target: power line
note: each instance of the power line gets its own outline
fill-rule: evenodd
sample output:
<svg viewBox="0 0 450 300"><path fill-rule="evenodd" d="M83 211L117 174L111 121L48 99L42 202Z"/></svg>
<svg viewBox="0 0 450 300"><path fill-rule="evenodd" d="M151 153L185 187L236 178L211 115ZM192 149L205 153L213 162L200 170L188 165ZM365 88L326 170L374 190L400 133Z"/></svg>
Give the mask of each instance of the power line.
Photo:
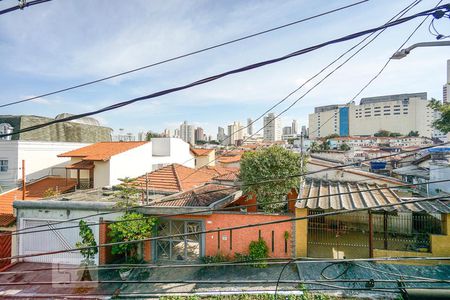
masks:
<svg viewBox="0 0 450 300"><path fill-rule="evenodd" d="M349 8L370 1L368 0L364 0L321 13L305 18L282 25L251 34L235 39L201 49L164 60L144 66L108 76L102 78L54 91L31 97L21 100L3 104L0 105L0 108L30 101L35 99L52 95L90 85L125 75L163 64L184 58L221 47L235 43L261 35L285 28L307 21Z"/></svg>
<svg viewBox="0 0 450 300"><path fill-rule="evenodd" d="M19 1L21 2L17 5L0 11L0 15L1 15L18 10L21 10L27 7L43 3L51 1L52 0L35 0L33 1L28 2L26 1Z"/></svg>
<svg viewBox="0 0 450 300"><path fill-rule="evenodd" d="M261 180L257 182L253 183L244 184L240 186L252 185L256 185L264 183L274 182L296 177L310 175L336 169L342 169L342 168L369 161L382 159L407 153L413 153L438 146L449 144L450 142L447 142L436 145L422 147L414 150L410 150L379 157L368 159L363 160L355 163L344 164L336 166L333 166L319 170L315 171L297 174L286 176L282 178L274 178L265 180ZM53 225L79 220L86 218L95 216L106 215L115 213L119 211L124 211L127 209L122 209L109 212L105 212L93 214L87 216L65 220L59 221L52 224ZM140 205L138 206L129 207L129 209L134 209L143 207L147 207L149 205ZM47 225L38 225L27 229L32 229L42 227L47 227ZM406 184L401 186L407 186ZM21 232L16 230L15 232ZM229 189L234 188L233 186ZM209 192L214 192L213 190ZM2 235L0 232L0 236Z"/></svg>
<svg viewBox="0 0 450 300"><path fill-rule="evenodd" d="M84 117L93 115L112 110L138 102L158 97L208 83L230 75L246 72L257 68L283 61L294 57L299 56L330 45L354 39L380 30L398 25L409 21L421 16L425 16L431 14L437 10L441 9L450 10L445 4L439 7L423 11L419 13L390 22L381 26L354 33L343 37L331 40L293 52L283 56L268 60L259 62L218 74L184 85L164 90L140 97L118 103L93 111L75 115L24 128L12 133L2 134L0 137L4 137L31 131L45 127L54 124L70 121Z"/></svg>
<svg viewBox="0 0 450 300"><path fill-rule="evenodd" d="M428 201L433 201L442 199L447 197L439 196L433 196L435 197L430 197L405 201L398 203L391 203L362 208L358 208L347 210L335 211L312 215L309 215L305 217L296 217L283 220L278 220L244 225L227 227L186 233L176 234L164 236L151 237L137 240L108 243L95 246L91 246L59 250L23 255L19 255L8 257L0 258L0 261L15 259L20 259L30 257L35 257L70 252L74 252L96 248L113 246L117 245L132 244L143 242L177 237L181 237L225 231L234 230L282 223L303 220L307 220L313 218L352 213L361 211L381 209L384 208L423 202Z"/></svg>
<svg viewBox="0 0 450 300"><path fill-rule="evenodd" d="M352 98L346 105L347 107L367 88L376 80L387 67L393 58L389 57L385 64L383 65L376 75L369 80ZM403 43L397 48L396 52L402 49L405 45L425 22L428 18L430 16L426 16L411 33ZM326 124L332 119L335 117L331 116L315 130L311 133L315 133L317 132ZM442 1L443 0L440 0L436 6L437 7ZM417 2L416 5L418 4Z"/></svg>
<svg viewBox="0 0 450 300"><path fill-rule="evenodd" d="M231 135L233 135L239 132L244 130L255 123L262 118L268 113L285 101L302 88L321 74L327 69L346 55L363 43L373 35L376 33L373 32L367 36L359 42L345 51L330 63L323 68L303 83L298 87L292 91L286 96L268 109L249 124L234 131ZM326 79L339 69L371 43L381 34L387 29L385 28L375 35L376 36L359 49L341 64L315 85L274 118L275 119L279 118L283 114L288 110L293 107L296 103L302 99ZM386 24L392 21L397 17L401 17L405 14L422 0L415 0L415 1L402 10L390 19L384 24ZM270 122L242 141L244 142L250 139L272 123ZM233 150L227 150L219 156L215 157L216 158L212 161L216 161ZM187 175L184 179L191 177L194 174L199 171L199 169L194 172ZM184 162L186 163L196 158L191 158ZM223 140L218 142L221 143L230 138L228 137Z"/></svg>
<svg viewBox="0 0 450 300"><path fill-rule="evenodd" d="M294 201L302 201L312 199L344 195L349 195L357 193L376 191L387 189L412 187L437 183L441 183L450 181L450 179L445 180L431 181L421 183L392 186L380 187L349 192L341 192L332 194L313 196L315 197L303 197L292 199L280 200L267 202L267 204L271 204L284 203L288 204ZM75 219L60 221L52 223L48 225L39 225L32 227L25 228L7 233L0 233L0 236L13 235L19 235L50 231L70 229L79 227L79 225L73 225L56 228L49 228L38 230L29 230L32 229L46 227L50 225L55 225L87 218L95 216L96 215L91 215L87 216L81 217ZM203 210L192 211L190 214L197 214L208 213L216 211L223 211L240 209L258 206L258 202L253 204L247 204L221 208L210 208ZM173 199L169 199L155 203L151 203L147 205L138 206L129 208L127 209L151 208L156 206L153 205L176 201L185 198L183 197ZM140 218L136 218L132 220L118 220L108 221L109 224L114 223L130 222L149 219L147 217ZM158 218L163 218L186 215L186 212L180 212L180 213L157 215ZM101 225L101 222L91 222L86 224L88 226L94 226ZM234 187L231 188L219 189L208 192L212 193L230 189L234 189ZM106 213L99 213L100 215L111 214L119 212L118 210ZM126 208L119 210L125 212ZM281 194L278 196L282 196L285 194ZM196 194L201 195L202 193Z"/></svg>

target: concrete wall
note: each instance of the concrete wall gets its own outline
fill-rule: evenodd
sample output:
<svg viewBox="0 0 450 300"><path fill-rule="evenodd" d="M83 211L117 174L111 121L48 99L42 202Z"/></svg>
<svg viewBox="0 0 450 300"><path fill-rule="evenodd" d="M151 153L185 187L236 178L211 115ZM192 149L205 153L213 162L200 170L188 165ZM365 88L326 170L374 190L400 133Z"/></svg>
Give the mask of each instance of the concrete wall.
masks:
<svg viewBox="0 0 450 300"><path fill-rule="evenodd" d="M445 161L439 162L430 162L429 166L430 168L430 182L436 181L447 180L450 178L450 166L449 162ZM441 182L439 183L435 183L429 184L430 195L434 195L439 193L441 191L445 192L450 193L450 184L447 182Z"/></svg>
<svg viewBox="0 0 450 300"><path fill-rule="evenodd" d="M99 188L112 185L111 164L111 160L109 161L98 161L94 162L95 167L94 168L94 188ZM86 178L86 171L81 170L80 175L82 175L81 178Z"/></svg>
<svg viewBox="0 0 450 300"><path fill-rule="evenodd" d="M59 167L59 169L55 169L53 173L55 175L65 175L64 166L69 163L70 158L60 158L56 156L62 153L89 145L90 144L78 143L48 142L19 141L0 141L0 159L8 159L8 172L0 172L0 183L3 181L20 180L22 177L22 160L25 160L25 168L27 180L34 180L44 176L50 175L52 168Z"/></svg>
<svg viewBox="0 0 450 300"><path fill-rule="evenodd" d="M215 151L212 151L205 156L197 156L195 159L195 168L200 168L206 166L215 166Z"/></svg>

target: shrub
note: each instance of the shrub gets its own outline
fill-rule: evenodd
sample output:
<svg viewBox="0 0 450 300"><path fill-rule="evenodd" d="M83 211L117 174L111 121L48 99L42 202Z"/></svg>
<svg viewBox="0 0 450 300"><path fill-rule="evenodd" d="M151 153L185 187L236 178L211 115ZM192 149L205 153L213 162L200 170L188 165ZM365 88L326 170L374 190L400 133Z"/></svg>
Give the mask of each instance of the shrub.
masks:
<svg viewBox="0 0 450 300"><path fill-rule="evenodd" d="M254 267L264 268L267 267L267 261L264 260L268 257L268 254L269 250L265 241L261 238L259 238L258 241L252 241L249 246L249 257L251 261L255 261Z"/></svg>
<svg viewBox="0 0 450 300"><path fill-rule="evenodd" d="M201 257L201 261L206 264L210 264L217 263L227 262L231 260L229 256L224 255L220 253L213 256L205 256Z"/></svg>

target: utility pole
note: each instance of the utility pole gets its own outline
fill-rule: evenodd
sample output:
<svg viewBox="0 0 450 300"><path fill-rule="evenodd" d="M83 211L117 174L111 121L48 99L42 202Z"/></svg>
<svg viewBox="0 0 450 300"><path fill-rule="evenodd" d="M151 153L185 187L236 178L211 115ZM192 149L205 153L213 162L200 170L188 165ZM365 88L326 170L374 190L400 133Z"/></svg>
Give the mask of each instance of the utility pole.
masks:
<svg viewBox="0 0 450 300"><path fill-rule="evenodd" d="M22 200L25 200L26 190L26 184L25 167L25 160L22 160Z"/></svg>
<svg viewBox="0 0 450 300"><path fill-rule="evenodd" d="M149 202L148 187L148 182L149 184L148 179L148 172L146 172L146 190L145 188L146 194L146 204L150 203Z"/></svg>

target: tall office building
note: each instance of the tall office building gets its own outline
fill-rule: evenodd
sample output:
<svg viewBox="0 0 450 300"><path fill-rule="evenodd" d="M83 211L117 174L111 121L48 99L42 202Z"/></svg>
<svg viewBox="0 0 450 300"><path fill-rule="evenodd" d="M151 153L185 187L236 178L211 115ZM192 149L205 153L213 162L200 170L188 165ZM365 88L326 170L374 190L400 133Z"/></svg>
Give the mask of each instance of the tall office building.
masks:
<svg viewBox="0 0 450 300"><path fill-rule="evenodd" d="M231 145L236 145L241 141L243 140L243 131L240 122L235 121L233 124L228 125L228 143Z"/></svg>
<svg viewBox="0 0 450 300"><path fill-rule="evenodd" d="M282 133L284 135L289 135L293 134L292 129L292 127L288 126L284 127L283 126Z"/></svg>
<svg viewBox="0 0 450 300"><path fill-rule="evenodd" d="M253 123L252 125L253 120L250 118L248 118L247 121L247 133L249 136L253 135Z"/></svg>
<svg viewBox="0 0 450 300"><path fill-rule="evenodd" d="M450 103L450 60L447 60L447 82L444 84L443 89L443 102L446 103Z"/></svg>
<svg viewBox="0 0 450 300"><path fill-rule="evenodd" d="M303 125L301 128L301 135L304 137L308 137L308 131L306 127L306 126Z"/></svg>
<svg viewBox="0 0 450 300"><path fill-rule="evenodd" d="M294 119L292 122L291 130L292 134L298 134L299 132L299 126L297 120Z"/></svg>
<svg viewBox="0 0 450 300"><path fill-rule="evenodd" d="M205 136L203 128L199 127L195 129L195 142L201 141L205 141Z"/></svg>
<svg viewBox="0 0 450 300"><path fill-rule="evenodd" d="M217 141L220 143L224 141L225 140L227 136L226 136L224 128L219 126L218 129L217 137Z"/></svg>
<svg viewBox="0 0 450 300"><path fill-rule="evenodd" d="M180 138L184 141L192 145L195 145L195 133L194 126L187 123L187 121L184 121L180 126Z"/></svg>
<svg viewBox="0 0 450 300"><path fill-rule="evenodd" d="M411 131L418 131L420 136L433 137L433 132L432 123L435 119L434 111L428 107L427 93L414 93L412 94L402 94L372 97L361 99L360 104L351 103L350 105L330 105L315 108L315 112L309 115L309 137L312 139L323 137L333 134L337 134L341 136L371 136L380 130L386 130L406 135Z"/></svg>
<svg viewBox="0 0 450 300"><path fill-rule="evenodd" d="M279 119L277 119L274 113L269 113L268 115L264 117L263 122L264 129L263 136L264 141L272 142L281 140L281 123Z"/></svg>

